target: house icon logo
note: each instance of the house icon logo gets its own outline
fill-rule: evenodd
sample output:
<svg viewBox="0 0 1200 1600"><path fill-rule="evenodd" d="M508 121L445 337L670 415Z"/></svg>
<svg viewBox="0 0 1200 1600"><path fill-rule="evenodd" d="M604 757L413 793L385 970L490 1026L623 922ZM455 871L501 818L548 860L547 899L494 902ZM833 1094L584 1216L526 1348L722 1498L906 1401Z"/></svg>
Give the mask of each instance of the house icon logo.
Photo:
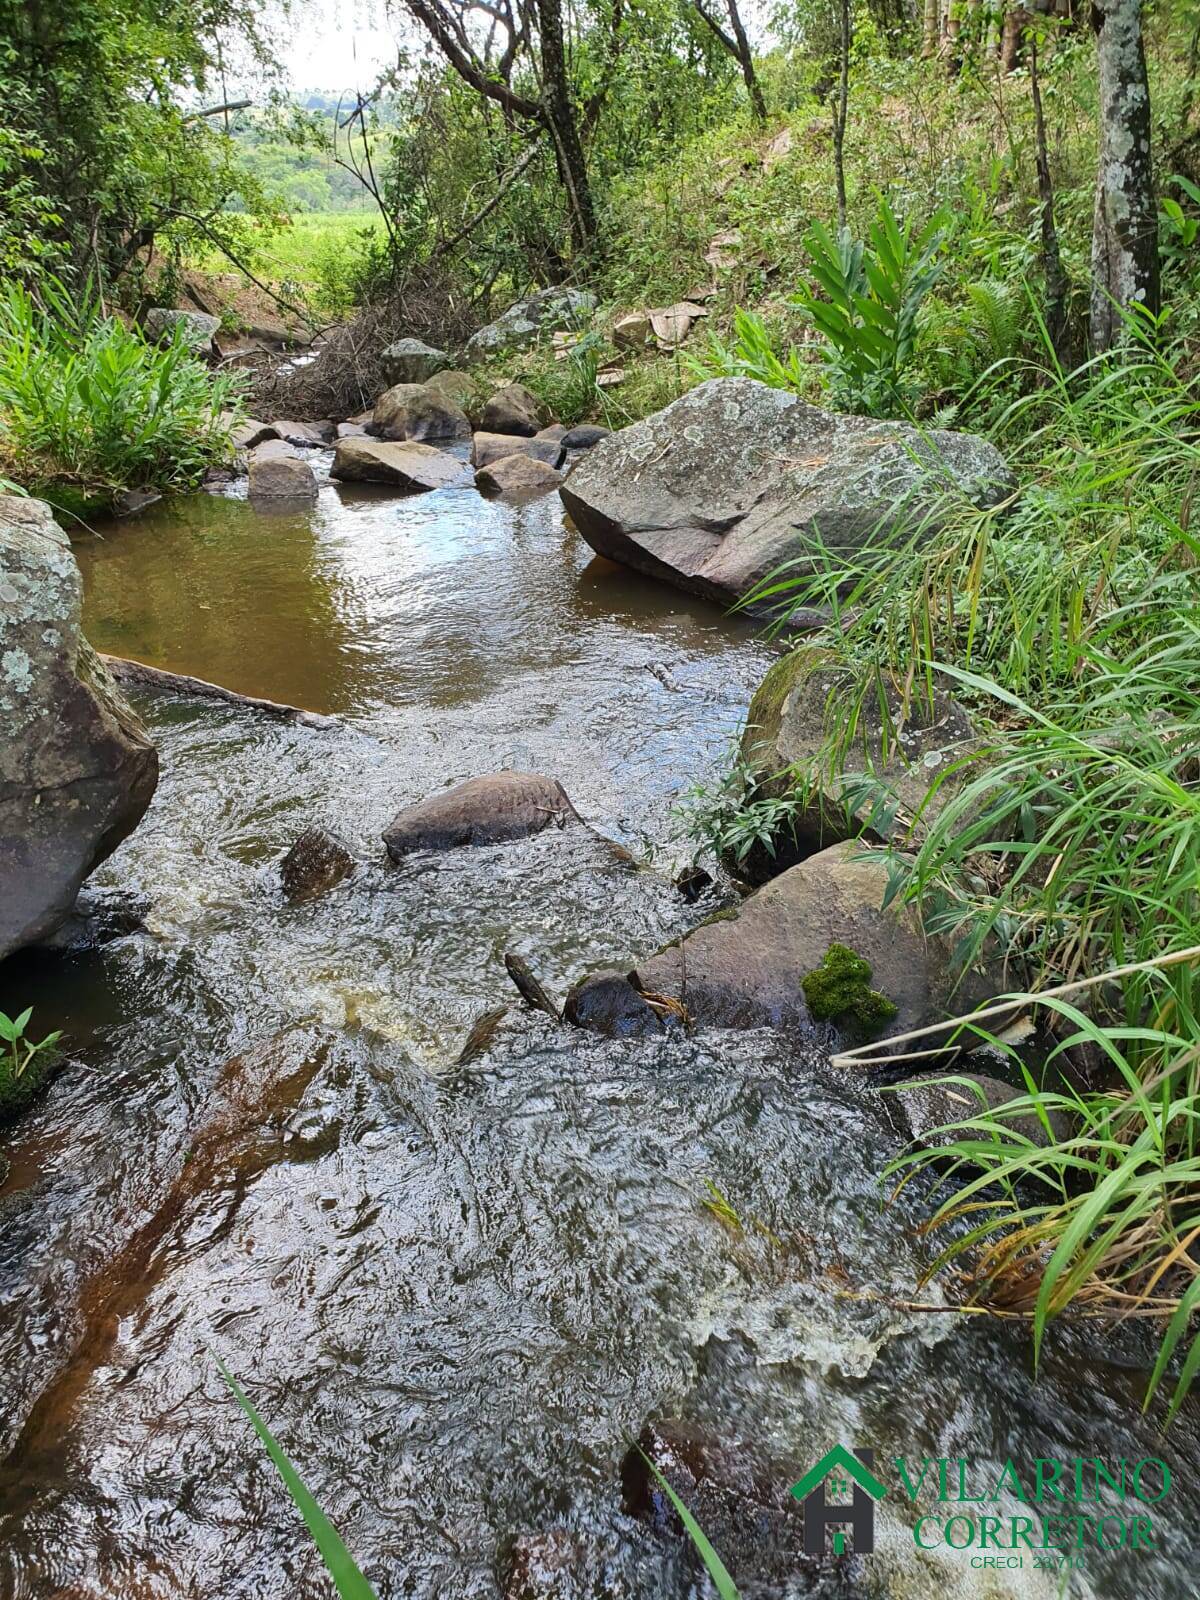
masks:
<svg viewBox="0 0 1200 1600"><path fill-rule="evenodd" d="M837 1556L846 1553L846 1534L838 1524L848 1525L852 1532L852 1546L854 1554L867 1554L874 1550L874 1503L886 1494L886 1487L873 1475L874 1449L857 1449L852 1453L840 1445L835 1445L791 1488L790 1493L803 1507L803 1547L806 1554L824 1554L826 1549L826 1530L833 1526L832 1553ZM852 1488L853 1492L849 1502L839 1498ZM826 1491L831 1490L835 1498L831 1502Z"/></svg>

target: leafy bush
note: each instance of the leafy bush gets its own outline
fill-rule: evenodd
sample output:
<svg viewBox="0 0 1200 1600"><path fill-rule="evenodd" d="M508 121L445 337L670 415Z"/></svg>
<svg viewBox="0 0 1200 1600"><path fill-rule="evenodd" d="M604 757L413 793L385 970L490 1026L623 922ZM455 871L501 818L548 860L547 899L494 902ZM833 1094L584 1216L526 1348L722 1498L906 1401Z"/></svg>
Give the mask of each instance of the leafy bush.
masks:
<svg viewBox="0 0 1200 1600"><path fill-rule="evenodd" d="M228 420L222 413L235 405L240 383L232 376L215 376L188 350L181 327L168 342L155 346L117 319L104 316L90 293L75 301L60 282L45 282L39 304L24 287L12 281L0 287L0 453L11 476L50 495L65 488L100 497L128 487L186 487L197 483L207 466L228 453Z"/></svg>

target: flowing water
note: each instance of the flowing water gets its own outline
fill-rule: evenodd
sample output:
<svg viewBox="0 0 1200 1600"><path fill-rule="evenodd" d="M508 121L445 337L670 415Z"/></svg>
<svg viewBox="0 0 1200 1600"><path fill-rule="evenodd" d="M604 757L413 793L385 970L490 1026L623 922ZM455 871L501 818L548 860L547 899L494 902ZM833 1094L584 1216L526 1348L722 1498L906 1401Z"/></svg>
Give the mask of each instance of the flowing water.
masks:
<svg viewBox="0 0 1200 1600"><path fill-rule="evenodd" d="M929 1197L917 1186L885 1208L877 1175L901 1144L876 1093L834 1075L816 1053L764 1033L606 1043L519 1006L500 958L517 950L555 994L594 968L629 964L714 909L684 904L670 882L684 848L672 809L689 784L715 774L770 653L747 627L590 557L551 498L514 509L457 489L407 499L324 486L311 513L262 515L234 497L179 500L77 543L96 646L339 717L333 729L283 724L242 709L158 696L140 702L161 752L163 777L149 814L96 880L145 900L144 927L92 950L19 956L0 971L0 1009L34 1003L39 1024L67 1029L71 1057L45 1103L0 1145L9 1165L0 1200L0 1598L316 1597L329 1591L307 1535L218 1372L218 1356L242 1380L384 1599L495 1600L522 1540L547 1531L571 1560L530 1595L680 1599L705 1590L687 1546L633 1519L622 1497L621 1460L648 1419L679 1418L802 1469L838 1440L892 1455L966 1457L984 1481L1009 1458L1160 1457L1171 1464L1172 1493L1155 1511L1158 1552L1096 1554L1074 1575L972 1568L970 1553L915 1550L910 1507L879 1505L876 1553L833 1578L737 1570L744 1594L1191 1596L1200 1481L1193 1416L1164 1439L1139 1413L1138 1351L1105 1335L1054 1339L1035 1385L1023 1333L939 1314L940 1289L916 1287L930 1249L914 1230ZM378 834L397 808L448 783L508 766L555 774L593 828L386 865ZM281 897L277 860L304 826L336 829L362 862L327 898L292 907ZM455 1064L480 1013L513 1004L483 1055ZM742 1220L719 1216L711 1183Z"/></svg>

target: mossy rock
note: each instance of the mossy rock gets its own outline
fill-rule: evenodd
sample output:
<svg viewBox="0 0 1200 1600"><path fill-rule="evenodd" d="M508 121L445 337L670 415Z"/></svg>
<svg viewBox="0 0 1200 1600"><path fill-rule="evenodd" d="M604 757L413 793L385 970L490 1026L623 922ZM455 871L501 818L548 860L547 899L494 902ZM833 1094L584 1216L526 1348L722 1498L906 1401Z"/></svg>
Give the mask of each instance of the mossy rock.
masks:
<svg viewBox="0 0 1200 1600"><path fill-rule="evenodd" d="M877 1037L897 1013L896 1004L871 986L872 968L869 962L842 943L834 942L829 947L821 965L802 976L801 984L809 1011L814 1020L835 1022L843 1031L855 1033L864 1040Z"/></svg>
<svg viewBox="0 0 1200 1600"><path fill-rule="evenodd" d="M857 838L871 844L914 843L956 788L954 778L944 781L926 805L932 783L971 748L974 734L965 712L940 690L927 700L915 689L908 700L891 681L865 683L831 649L801 645L773 664L752 699L739 751L750 777L749 799L796 797L796 807L775 832L772 850L758 844L742 862L724 864L752 883L763 883L829 845ZM863 776L875 779L876 800L861 797Z"/></svg>
<svg viewBox="0 0 1200 1600"><path fill-rule="evenodd" d="M63 1064L63 1057L60 1051L49 1049L32 1059L18 1078L14 1073L10 1054L0 1057L0 1129L22 1116L48 1087L51 1080Z"/></svg>

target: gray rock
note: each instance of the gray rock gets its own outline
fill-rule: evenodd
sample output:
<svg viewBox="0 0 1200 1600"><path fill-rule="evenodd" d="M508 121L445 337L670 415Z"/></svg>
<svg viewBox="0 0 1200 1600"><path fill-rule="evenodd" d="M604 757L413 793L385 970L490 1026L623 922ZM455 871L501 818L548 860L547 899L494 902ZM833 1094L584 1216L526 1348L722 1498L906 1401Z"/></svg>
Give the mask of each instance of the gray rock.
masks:
<svg viewBox="0 0 1200 1600"><path fill-rule="evenodd" d="M471 459L473 467L480 468L514 455L522 455L557 468L564 460L564 449L558 441L495 433L480 432L474 433L472 445Z"/></svg>
<svg viewBox="0 0 1200 1600"><path fill-rule="evenodd" d="M279 439L272 439L258 446L249 454L249 493L251 500L310 500L316 497L317 487L312 467L292 446Z"/></svg>
<svg viewBox="0 0 1200 1600"><path fill-rule="evenodd" d="M330 477L340 481L385 483L410 491L428 491L454 484L464 477L464 464L454 457L429 445L411 441L389 441L363 437L350 437L339 440Z"/></svg>
<svg viewBox="0 0 1200 1600"><path fill-rule="evenodd" d="M336 430L336 439L340 440L346 438L370 436L368 428L365 424L357 422L344 422L338 424Z"/></svg>
<svg viewBox="0 0 1200 1600"><path fill-rule="evenodd" d="M526 348L537 341L543 331L578 327L586 323L597 304L595 294L561 286L538 291L515 303L500 317L474 334L466 345L465 354L468 362L477 362L507 350Z"/></svg>
<svg viewBox="0 0 1200 1600"><path fill-rule="evenodd" d="M527 388L517 383L510 383L493 393L484 406L480 418L481 431L500 434L521 435L531 437L539 432L540 424L537 399Z"/></svg>
<svg viewBox="0 0 1200 1600"><path fill-rule="evenodd" d="M147 339L158 342L165 336L173 336L176 328L182 329L182 338L189 347L198 353L210 353L213 348L213 339L220 327L220 319L210 314L191 310L156 307L147 310L144 319L144 329Z"/></svg>
<svg viewBox="0 0 1200 1600"><path fill-rule="evenodd" d="M609 1038L649 1037L663 1033L666 1028L658 1013L631 984L626 976L614 970L594 974L577 985L568 993L563 1012L564 1021Z"/></svg>
<svg viewBox="0 0 1200 1600"><path fill-rule="evenodd" d="M552 423L547 426L539 429L533 437L540 439L558 442L562 443L568 431L562 423Z"/></svg>
<svg viewBox="0 0 1200 1600"><path fill-rule="evenodd" d="M324 420L310 422L281 419L272 421L270 428L274 437L301 448L327 448L336 438L336 426L332 421Z"/></svg>
<svg viewBox="0 0 1200 1600"><path fill-rule="evenodd" d="M382 835L390 856L398 861L411 852L500 843L526 837L554 824L561 827L578 819L569 799L558 781L538 774L503 772L467 781L400 811Z"/></svg>
<svg viewBox="0 0 1200 1600"><path fill-rule="evenodd" d="M575 427L566 432L562 441L566 449L590 449L611 435L611 430L599 425L583 424Z"/></svg>
<svg viewBox="0 0 1200 1600"><path fill-rule="evenodd" d="M771 851L759 843L742 859L725 858L729 872L758 884L831 844L857 836L875 845L893 841L917 845L961 782L954 776L946 777L926 804L930 786L970 750L975 738L967 714L940 689L928 702L917 684L906 708L894 683L886 686L888 714L885 719L876 684L859 698L853 672L819 648L800 646L772 665L751 702L740 750L757 800L806 791L809 799L778 826ZM842 743L829 754L823 752L830 729ZM862 702L853 721L850 711L858 697Z"/></svg>
<svg viewBox="0 0 1200 1600"><path fill-rule="evenodd" d="M279 437L273 425L251 418L244 418L232 423L230 434L231 442L236 450L248 451L268 440Z"/></svg>
<svg viewBox="0 0 1200 1600"><path fill-rule="evenodd" d="M476 382L468 373L454 368L436 372L424 385L443 399L464 411L474 420L478 404L478 392Z"/></svg>
<svg viewBox="0 0 1200 1600"><path fill-rule="evenodd" d="M301 833L280 863L280 875L285 897L293 904L304 903L329 892L354 872L356 865L354 856L342 842L323 828L311 827Z"/></svg>
<svg viewBox="0 0 1200 1600"><path fill-rule="evenodd" d="M807 404L796 396L742 377L706 381L657 414L601 441L574 469L559 491L579 533L598 553L720 603L739 601L767 575L802 555L801 539L818 533L833 550L846 553L898 539L937 519L943 506L965 495L977 504L995 504L1014 488L1013 477L995 447L972 435L939 431L925 433L907 424L840 415Z"/></svg>
<svg viewBox="0 0 1200 1600"><path fill-rule="evenodd" d="M1025 1094L998 1079L978 1074L957 1074L952 1077L903 1083L885 1097L899 1102L914 1140L930 1148L939 1148L952 1144L954 1133L941 1131L950 1125L998 1111ZM997 1125L1044 1148L1052 1141L1039 1117L1033 1113L997 1118ZM1053 1142L1061 1142L1070 1137L1069 1119L1055 1110L1047 1115ZM985 1138L985 1130L973 1130L964 1137Z"/></svg>
<svg viewBox="0 0 1200 1600"><path fill-rule="evenodd" d="M563 477L556 469L545 462L520 453L503 457L475 471L475 484L481 491L494 494L537 494L549 492L558 486Z"/></svg>
<svg viewBox="0 0 1200 1600"><path fill-rule="evenodd" d="M465 440L471 436L471 425L466 415L458 405L427 385L399 384L387 390L376 402L373 415L373 428L381 438L393 440L440 440L444 441Z"/></svg>
<svg viewBox="0 0 1200 1600"><path fill-rule="evenodd" d="M718 913L683 939L641 963L629 978L637 990L681 1004L693 1024L739 1028L772 1027L838 1032L834 1025L810 1017L802 980L822 965L832 943L841 943L870 963L870 986L893 1003L897 1011L882 1031L882 1037L938 1022L945 1016L955 989L946 952L925 937L913 907L894 903L882 909L889 874L882 855L863 860L861 846L844 844L830 847L777 877L734 910ZM957 1009L968 1009L983 991L970 974L953 998Z"/></svg>
<svg viewBox="0 0 1200 1600"><path fill-rule="evenodd" d="M0 957L51 934L68 916L84 879L137 826L156 788L158 756L137 716L121 696L81 632L82 581L68 541L44 501L0 495Z"/></svg>
<svg viewBox="0 0 1200 1600"><path fill-rule="evenodd" d="M430 346L419 339L406 338L394 342L383 350L380 358L389 384L422 384L442 369L449 366L450 358L447 353Z"/></svg>
<svg viewBox="0 0 1200 1600"><path fill-rule="evenodd" d="M112 508L113 514L120 518L132 517L140 514L151 506L160 502L163 496L158 491L146 489L125 489L120 491L113 497Z"/></svg>

